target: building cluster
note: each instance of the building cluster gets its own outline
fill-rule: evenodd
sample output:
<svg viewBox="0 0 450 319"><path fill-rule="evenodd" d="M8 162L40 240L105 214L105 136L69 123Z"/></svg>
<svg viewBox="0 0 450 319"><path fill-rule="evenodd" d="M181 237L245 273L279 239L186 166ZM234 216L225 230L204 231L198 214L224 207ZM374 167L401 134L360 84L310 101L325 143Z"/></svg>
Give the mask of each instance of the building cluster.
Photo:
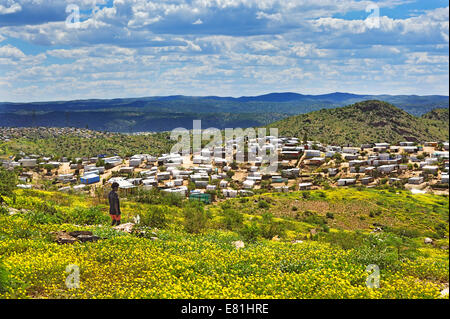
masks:
<svg viewBox="0 0 450 319"><path fill-rule="evenodd" d="M303 142L293 137L278 138L269 136L262 139L229 140L225 144L205 148L191 156L174 153L157 156L146 154L137 154L128 158L98 156L90 158L78 158L71 162L64 158L58 160L34 155L25 155L17 161L13 158L3 161L2 166L10 170L19 166L23 168L19 187L26 188L35 187L38 178L51 179L61 191L81 191L90 186L106 185L116 181L124 193L139 188L147 190L157 188L164 192L208 201L215 196L227 198L248 195L259 189L266 189L272 191L287 192L291 190L304 190L355 185L373 187L382 184L401 186L410 189L448 191L449 175L449 142L427 142L419 144L407 141L393 145L386 143L365 144L359 147L327 145L311 141ZM277 154L276 170L264 170L265 164L263 154ZM231 156L226 156L231 148ZM36 170L37 166L46 169ZM239 145L245 145L245 151ZM239 158L244 162L235 161Z"/></svg>

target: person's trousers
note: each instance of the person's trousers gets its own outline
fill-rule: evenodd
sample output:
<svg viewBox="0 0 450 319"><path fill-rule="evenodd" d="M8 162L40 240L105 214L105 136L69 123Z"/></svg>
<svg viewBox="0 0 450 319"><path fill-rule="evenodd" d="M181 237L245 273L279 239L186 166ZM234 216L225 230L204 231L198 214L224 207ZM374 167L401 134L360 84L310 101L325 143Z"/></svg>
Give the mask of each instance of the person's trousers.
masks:
<svg viewBox="0 0 450 319"><path fill-rule="evenodd" d="M117 221L120 221L121 219L121 215L114 215L112 214L110 215L112 220L115 221L113 220Z"/></svg>

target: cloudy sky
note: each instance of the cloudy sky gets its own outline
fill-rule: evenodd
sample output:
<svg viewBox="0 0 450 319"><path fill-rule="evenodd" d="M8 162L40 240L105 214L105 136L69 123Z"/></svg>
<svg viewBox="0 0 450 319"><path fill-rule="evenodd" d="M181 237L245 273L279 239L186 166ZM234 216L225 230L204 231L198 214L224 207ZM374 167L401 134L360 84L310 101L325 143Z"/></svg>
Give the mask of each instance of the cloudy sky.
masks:
<svg viewBox="0 0 450 319"><path fill-rule="evenodd" d="M40 101L97 98L135 97L174 94L236 96L265 94L271 92L295 92L307 94L319 94L339 91L366 94L449 94L449 2L438 0L395 0L373 1L338 0L59 0L0 0L0 101Z"/></svg>

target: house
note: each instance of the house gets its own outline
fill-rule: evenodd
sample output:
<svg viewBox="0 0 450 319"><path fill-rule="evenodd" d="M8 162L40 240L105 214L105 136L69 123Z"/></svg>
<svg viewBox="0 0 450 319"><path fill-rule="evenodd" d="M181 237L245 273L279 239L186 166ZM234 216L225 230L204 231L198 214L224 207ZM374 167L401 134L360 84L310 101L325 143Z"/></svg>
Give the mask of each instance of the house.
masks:
<svg viewBox="0 0 450 319"><path fill-rule="evenodd" d="M81 177L80 178L80 183L85 184L87 185L96 183L100 182L100 176L96 174L87 174L89 175L85 175Z"/></svg>
<svg viewBox="0 0 450 319"><path fill-rule="evenodd" d="M251 180L245 180L243 183L243 188L246 189L253 189L255 184L255 181Z"/></svg>
<svg viewBox="0 0 450 319"><path fill-rule="evenodd" d="M328 168L328 172L329 176L333 176L337 175L338 171L338 169L336 168Z"/></svg>
<svg viewBox="0 0 450 319"><path fill-rule="evenodd" d="M229 198L233 198L237 197L238 192L236 191L238 190L228 189L223 189L222 192L223 196Z"/></svg>
<svg viewBox="0 0 450 319"><path fill-rule="evenodd" d="M298 159L301 155L301 151L295 150L283 150L281 153L282 160L283 159L291 160ZM319 150L319 154L320 156L320 152Z"/></svg>
<svg viewBox="0 0 450 319"><path fill-rule="evenodd" d="M129 166L132 167L139 167L142 163L142 158L140 157L132 157L129 161Z"/></svg>
<svg viewBox="0 0 450 319"><path fill-rule="evenodd" d="M157 180L160 181L169 180L171 176L171 173L169 172L159 172L156 176Z"/></svg>
<svg viewBox="0 0 450 319"><path fill-rule="evenodd" d="M134 172L134 167L133 167L127 166L129 167L121 167L119 170L120 173L129 174Z"/></svg>
<svg viewBox="0 0 450 319"><path fill-rule="evenodd" d="M113 156L115 157L104 158L105 166L111 167L115 167L121 164L122 164L122 159L118 156Z"/></svg>
<svg viewBox="0 0 450 319"><path fill-rule="evenodd" d="M438 146L438 142L425 142L424 145L426 147L436 147Z"/></svg>
<svg viewBox="0 0 450 319"><path fill-rule="evenodd" d="M345 160L354 160L358 159L359 155L356 153L357 154L347 153L343 153L342 156Z"/></svg>
<svg viewBox="0 0 450 319"><path fill-rule="evenodd" d="M449 182L449 174L442 174L441 177L441 181L439 181L443 184L448 184Z"/></svg>
<svg viewBox="0 0 450 319"><path fill-rule="evenodd" d="M299 183L299 190L310 190L312 187L312 183Z"/></svg>
<svg viewBox="0 0 450 319"><path fill-rule="evenodd" d="M370 176L366 177L361 178L361 182L363 185L367 185L374 181L374 178Z"/></svg>
<svg viewBox="0 0 450 319"><path fill-rule="evenodd" d="M18 161L22 167L29 168L33 168L37 165L37 161L38 160L29 158L30 159L21 159Z"/></svg>
<svg viewBox="0 0 450 319"><path fill-rule="evenodd" d="M274 175L276 176L272 176L272 183L283 183L287 181L287 179L280 177L282 176Z"/></svg>
<svg viewBox="0 0 450 319"><path fill-rule="evenodd" d="M86 185L82 184L78 185L73 186L73 191L78 192L84 190L86 187Z"/></svg>
<svg viewBox="0 0 450 319"><path fill-rule="evenodd" d="M321 154L320 150L305 150L305 158L309 159L312 158L319 157L320 159Z"/></svg>
<svg viewBox="0 0 450 319"><path fill-rule="evenodd" d="M395 170L396 170L397 165L382 165L378 167L377 166L377 171L385 174L393 172Z"/></svg>
<svg viewBox="0 0 450 319"><path fill-rule="evenodd" d="M354 184L356 183L356 179L352 178L348 178L346 179L339 179L337 182L338 186L344 186Z"/></svg>
<svg viewBox="0 0 450 319"><path fill-rule="evenodd" d="M402 141L404 142L400 142L399 145L405 147L409 147L414 146L415 143L410 141Z"/></svg>
<svg viewBox="0 0 450 319"><path fill-rule="evenodd" d="M221 182L220 180L219 186L220 188L224 188L228 187L228 181L224 180L222 180Z"/></svg>
<svg viewBox="0 0 450 319"><path fill-rule="evenodd" d="M285 193L289 192L289 187L287 186L277 186L279 187L275 187L274 189L276 192L280 192Z"/></svg>
<svg viewBox="0 0 450 319"><path fill-rule="evenodd" d="M342 148L342 153L349 154L354 154L352 155L358 154L360 150L359 148L349 147L346 147Z"/></svg>
<svg viewBox="0 0 450 319"><path fill-rule="evenodd" d="M209 182L207 181L200 180L196 180L195 182L195 186L198 188L206 188Z"/></svg>
<svg viewBox="0 0 450 319"><path fill-rule="evenodd" d="M404 152L409 153L416 153L418 151L418 147L416 146L404 146L403 149Z"/></svg>
<svg viewBox="0 0 450 319"><path fill-rule="evenodd" d="M210 194L202 193L198 191L194 191L189 195L189 199L192 200L200 201L204 203L209 204L211 203L211 196Z"/></svg>
<svg viewBox="0 0 450 319"><path fill-rule="evenodd" d="M373 150L375 152L383 152L387 150L390 146L390 144L388 143L375 143L375 147L374 145Z"/></svg>
<svg viewBox="0 0 450 319"><path fill-rule="evenodd" d="M291 178L295 178L299 176L300 170L299 168L293 168L289 169L285 169L281 170L281 173L283 177Z"/></svg>
<svg viewBox="0 0 450 319"><path fill-rule="evenodd" d="M429 173L434 174L438 172L439 168L438 166L428 165L426 165L422 167L422 170L425 172Z"/></svg>
<svg viewBox="0 0 450 319"><path fill-rule="evenodd" d="M449 142L444 142L443 145L444 150L449 151Z"/></svg>
<svg viewBox="0 0 450 319"><path fill-rule="evenodd" d="M418 185L423 183L424 182L424 178L420 176L416 176L418 177L412 177L408 179L408 184L413 184Z"/></svg>
<svg viewBox="0 0 450 319"><path fill-rule="evenodd" d="M22 189L32 189L32 185L20 184L16 186L17 188Z"/></svg>
<svg viewBox="0 0 450 319"><path fill-rule="evenodd" d="M325 162L325 158L319 157L314 157L310 159L309 158L308 164L311 165L321 165Z"/></svg>

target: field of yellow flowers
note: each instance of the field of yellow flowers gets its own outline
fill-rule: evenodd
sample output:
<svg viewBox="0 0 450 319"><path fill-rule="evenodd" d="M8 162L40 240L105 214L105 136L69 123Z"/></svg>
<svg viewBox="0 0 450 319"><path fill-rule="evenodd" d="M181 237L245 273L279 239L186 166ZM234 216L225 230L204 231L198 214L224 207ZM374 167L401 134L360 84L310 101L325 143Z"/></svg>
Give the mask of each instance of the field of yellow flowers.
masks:
<svg viewBox="0 0 450 319"><path fill-rule="evenodd" d="M420 253L413 259L404 258L395 263L380 267L380 288L370 288L366 287L368 259L361 258L361 251L356 249L345 249L331 243L318 240L305 240L294 243L284 237L279 241L260 238L256 241L245 243L245 247L238 249L232 243L242 238L238 231L209 228L198 234L190 234L176 224L177 216L173 218L171 225L162 229L152 228L152 233L157 239L121 232L111 229L106 215L88 225L66 222L78 214L85 214L91 203L89 199L72 195L41 192L27 193L17 192L15 203L9 203L17 209L23 208L29 211L12 215L0 214L0 281L0 298L441 298L440 292L449 278L448 253L425 247L419 248ZM79 243L64 245L53 242L49 233L60 230L90 230L103 239L97 242ZM69 288L65 285L69 274L65 269L70 265L76 265L79 269L79 288ZM34 207L52 204L52 210L47 209L48 219L31 219L27 216ZM131 211L144 208L133 202L124 202L124 218L131 217ZM65 221L58 220L55 216L65 212Z"/></svg>

